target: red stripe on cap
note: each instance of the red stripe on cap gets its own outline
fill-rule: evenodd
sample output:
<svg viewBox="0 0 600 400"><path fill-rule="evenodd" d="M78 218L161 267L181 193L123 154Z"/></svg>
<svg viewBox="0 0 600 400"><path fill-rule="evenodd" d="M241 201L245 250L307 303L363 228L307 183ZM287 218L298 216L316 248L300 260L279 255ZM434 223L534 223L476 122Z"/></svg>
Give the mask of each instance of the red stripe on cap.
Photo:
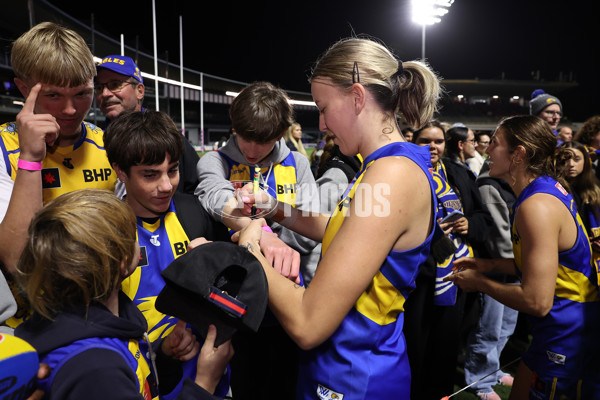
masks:
<svg viewBox="0 0 600 400"><path fill-rule="evenodd" d="M245 315L246 311L247 310L230 301L221 296L220 296L215 293L212 293L208 296L212 299L228 307L242 315Z"/></svg>

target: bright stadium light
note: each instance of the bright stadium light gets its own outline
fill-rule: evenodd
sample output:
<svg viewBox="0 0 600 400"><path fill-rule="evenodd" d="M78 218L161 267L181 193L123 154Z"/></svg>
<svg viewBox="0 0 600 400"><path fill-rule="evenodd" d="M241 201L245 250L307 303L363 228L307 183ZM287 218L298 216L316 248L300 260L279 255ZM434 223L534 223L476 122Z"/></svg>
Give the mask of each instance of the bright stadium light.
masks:
<svg viewBox="0 0 600 400"><path fill-rule="evenodd" d="M412 0L413 22L422 25L422 59L425 60L425 50L426 26L441 22L441 18L448 13L449 9L454 2L454 0Z"/></svg>

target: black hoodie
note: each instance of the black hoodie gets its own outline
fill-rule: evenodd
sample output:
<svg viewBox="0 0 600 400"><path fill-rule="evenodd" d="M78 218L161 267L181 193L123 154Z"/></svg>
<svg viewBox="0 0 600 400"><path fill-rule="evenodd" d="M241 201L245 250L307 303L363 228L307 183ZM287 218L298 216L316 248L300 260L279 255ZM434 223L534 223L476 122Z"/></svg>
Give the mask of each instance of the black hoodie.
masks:
<svg viewBox="0 0 600 400"><path fill-rule="evenodd" d="M41 359L51 351L68 345L75 341L88 338L105 337L129 340L134 339L141 342L148 325L143 315L127 296L119 292L119 318L110 312L104 305L97 303L92 304L86 314L85 307L75 307L57 315L54 322L35 314L15 330L15 335L29 342L37 351ZM63 365L55 376L49 393L46 393L46 398L65 399L141 399L138 389L138 379L124 357L115 351L103 348L92 348L74 356ZM162 393L169 392L165 388L173 389L181 377L180 362L166 357L159 351L156 359ZM187 378L177 399L219 399L210 394ZM147 363L152 370L151 362Z"/></svg>

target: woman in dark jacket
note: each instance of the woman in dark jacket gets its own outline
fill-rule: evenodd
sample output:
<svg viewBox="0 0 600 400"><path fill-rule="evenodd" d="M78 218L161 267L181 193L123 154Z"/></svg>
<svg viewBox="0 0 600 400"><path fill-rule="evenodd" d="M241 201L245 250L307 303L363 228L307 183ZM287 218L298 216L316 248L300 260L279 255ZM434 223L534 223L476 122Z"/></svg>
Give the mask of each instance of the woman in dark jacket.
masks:
<svg viewBox="0 0 600 400"><path fill-rule="evenodd" d="M404 330L412 373L411 400L438 399L452 392L454 385L454 377L461 338L466 296L460 289L449 296L451 289L439 284L443 274L448 272L452 264L452 258L441 260L432 253L420 267L416 282L416 288L405 303L405 325ZM414 132L413 143L422 146L429 146L435 180L440 183L437 189L439 211L436 216L439 221L453 209L460 210L465 215L452 222L440 222L440 226L457 247L455 257L461 257L467 253L473 256L474 252L471 243L472 236L480 244L476 248L483 247L483 240L476 236L486 237L486 226L491 226L492 218L483 206L474 175L465 167L454 163L451 158L441 158L454 143L448 143L444 128L439 122L434 120ZM431 376L437 377L432 381Z"/></svg>
<svg viewBox="0 0 600 400"><path fill-rule="evenodd" d="M475 256L485 256L484 244L488 236L489 227L493 225L493 220L483 204L476 180L476 176L464 161L475 153L474 142L474 134L469 128L457 126L448 130L446 134L446 156L441 160L446 171L446 178L460 199L462 204L465 217L461 220L457 220L454 224L454 230L465 237L472 247Z"/></svg>

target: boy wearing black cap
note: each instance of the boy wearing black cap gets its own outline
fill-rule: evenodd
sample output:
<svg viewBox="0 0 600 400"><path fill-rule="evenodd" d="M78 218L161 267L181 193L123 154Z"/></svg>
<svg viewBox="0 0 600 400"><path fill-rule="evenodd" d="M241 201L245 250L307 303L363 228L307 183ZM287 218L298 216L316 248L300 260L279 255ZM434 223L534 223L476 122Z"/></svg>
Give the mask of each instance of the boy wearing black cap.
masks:
<svg viewBox="0 0 600 400"><path fill-rule="evenodd" d="M159 312L155 307L156 298L165 285L161 273L172 261L187 252L189 241L200 244L209 240L230 239L225 228L211 219L195 196L176 192L179 181L179 160L182 150L182 137L174 123L165 113L153 111L126 112L110 124L105 135L105 144L107 156L119 179L124 183L127 193L125 200L132 208L137 218L137 236L140 247L139 267L122 283L122 290L142 311L148 323L149 339L154 342L167 336L174 328L179 319ZM193 377L195 373L196 360L190 360L183 364L184 376ZM230 379L225 375L215 394L219 396L227 395ZM173 392L180 391L181 384Z"/></svg>
<svg viewBox="0 0 600 400"><path fill-rule="evenodd" d="M97 73L95 84L96 101L106 118L106 126L123 112L132 111L144 111L143 102L145 91L142 74L135 62L130 57L117 55L109 55L96 65ZM182 184L178 186L178 191L193 194L198 182L196 167L199 157L192 145L184 139L179 171ZM122 193L122 189L118 183L117 195Z"/></svg>

